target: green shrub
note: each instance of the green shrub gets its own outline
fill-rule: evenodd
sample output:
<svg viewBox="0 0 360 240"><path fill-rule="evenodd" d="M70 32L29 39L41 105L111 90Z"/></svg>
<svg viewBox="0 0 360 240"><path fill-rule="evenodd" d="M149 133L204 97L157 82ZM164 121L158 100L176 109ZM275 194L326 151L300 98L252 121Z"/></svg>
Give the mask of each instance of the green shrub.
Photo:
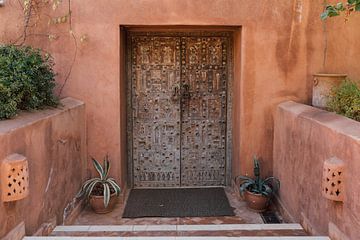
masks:
<svg viewBox="0 0 360 240"><path fill-rule="evenodd" d="M346 80L340 84L340 86L334 88L331 93L329 97L328 106L329 110L333 111L337 113L360 122L360 89L358 84L350 80Z"/></svg>
<svg viewBox="0 0 360 240"><path fill-rule="evenodd" d="M54 64L52 58L49 54L44 54L41 50L28 47L18 47L10 45L0 46L0 119L6 119L15 116L19 110L29 110L40 109L46 106L57 106L58 102L57 98L53 93L56 84L54 79L55 75L53 69Z"/></svg>

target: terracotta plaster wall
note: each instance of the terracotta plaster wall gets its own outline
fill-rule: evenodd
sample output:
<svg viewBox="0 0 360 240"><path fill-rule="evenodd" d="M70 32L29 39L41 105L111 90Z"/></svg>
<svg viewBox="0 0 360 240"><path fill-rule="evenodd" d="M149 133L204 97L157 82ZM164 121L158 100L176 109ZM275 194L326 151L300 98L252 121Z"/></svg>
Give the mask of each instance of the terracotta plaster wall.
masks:
<svg viewBox="0 0 360 240"><path fill-rule="evenodd" d="M277 110L275 120L274 149L274 174L281 180L280 199L282 206L296 222L301 222L311 232L315 234L329 235L337 239L354 239L359 239L360 233L360 219L358 215L360 211L360 177L358 173L360 168L360 123L341 116L291 101L280 104ZM345 163L345 199L344 203L336 202L328 200L322 196L321 191L322 174L324 161L334 156Z"/></svg>
<svg viewBox="0 0 360 240"><path fill-rule="evenodd" d="M21 154L28 158L29 170L30 193L26 198L18 201L5 203L0 201L0 239L8 232L23 221L25 222L26 232L29 235L33 234L43 223L53 222L54 217L59 225L69 212L64 212L64 209L70 210L75 207L73 199L80 187L85 176L86 162L85 107L84 103L74 99L68 98L62 100L63 106L57 109L53 109L45 110L33 113L22 113L14 119L0 122L0 165L7 155L15 153Z"/></svg>
<svg viewBox="0 0 360 240"><path fill-rule="evenodd" d="M87 40L83 42L78 41L77 57L62 95L75 97L84 101L87 105L88 160L92 156L100 159L108 152L112 161L111 175L116 177L124 186L126 177L126 105L125 101L126 85L124 54L124 32L120 35L120 26L166 26L170 28L174 26L236 26L242 28L236 34L234 45L235 57L233 94L235 98L233 116L234 133L233 152L233 174L252 174L252 156L256 154L263 157L264 174L270 174L272 170L273 113L276 105L280 102L290 99L302 102L310 102L312 82L312 73L321 71L322 65L323 42L322 24L318 16L322 10L322 0L282 0L260 1L236 0L103 0L99 1L72 1L73 29L77 36L87 34ZM70 36L63 34L59 40L50 43L34 35L28 38L28 43L43 47L55 55L56 69L59 73L57 81L62 84L71 64L74 52L74 44ZM16 36L16 25L21 26L21 19L16 4L17 0L8 0L6 6L0 9L0 39L4 42ZM32 29L34 33L53 32L54 28L45 24L39 24L40 30ZM342 45L342 39L337 40L334 35L332 42ZM59 27L62 32L67 32L63 28Z"/></svg>
<svg viewBox="0 0 360 240"><path fill-rule="evenodd" d="M360 82L360 68L357 63L360 59L360 32L358 31L360 22L360 13L357 12L351 15L346 22L344 16L341 16L336 18L332 18L326 21L326 35L323 34L323 30L319 28L318 35L320 32L324 36L326 36L325 41L327 38L327 46L326 57L323 71L333 73L346 73L350 79ZM331 2L337 2L332 0Z"/></svg>

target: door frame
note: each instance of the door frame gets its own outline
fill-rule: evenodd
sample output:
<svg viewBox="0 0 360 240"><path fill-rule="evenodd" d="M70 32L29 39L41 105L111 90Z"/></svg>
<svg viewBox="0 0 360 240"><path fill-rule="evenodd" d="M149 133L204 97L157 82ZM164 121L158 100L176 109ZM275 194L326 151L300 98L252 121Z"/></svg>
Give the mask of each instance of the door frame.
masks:
<svg viewBox="0 0 360 240"><path fill-rule="evenodd" d="M230 28L209 27L199 28L155 28L133 27L126 30L126 42L125 46L126 50L125 62L126 68L126 83L127 87L126 91L127 107L127 125L127 184L130 189L134 188L133 153L133 130L132 107L132 60L132 53L131 36L158 36L181 37L210 37L217 36L226 37L229 39L228 56L228 70L227 95L227 104L226 113L227 117L226 124L226 137L225 166L226 164L225 172L226 176L225 181L225 186L230 186L232 183L232 163L233 141L232 129L233 127L233 101L234 61L233 57L234 55L234 29Z"/></svg>

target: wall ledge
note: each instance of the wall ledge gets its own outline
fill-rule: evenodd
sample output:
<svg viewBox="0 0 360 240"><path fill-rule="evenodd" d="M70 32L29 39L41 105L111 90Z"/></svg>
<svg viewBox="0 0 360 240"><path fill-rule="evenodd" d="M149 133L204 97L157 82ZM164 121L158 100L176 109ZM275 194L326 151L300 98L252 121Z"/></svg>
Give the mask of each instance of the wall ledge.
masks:
<svg viewBox="0 0 360 240"><path fill-rule="evenodd" d="M79 100L69 97L60 100L60 105L56 108L51 108L51 107L40 110L30 111L32 112L24 111L20 112L15 118L7 120L0 121L0 136L8 133L20 128L35 124L36 123L45 119L47 119L65 112L78 107L84 107L85 103Z"/></svg>
<svg viewBox="0 0 360 240"><path fill-rule="evenodd" d="M360 122L353 120L335 113L323 110L307 105L291 101L287 101L279 104L278 106L278 110L285 111L291 113L296 117L305 119L311 121L315 122L320 125L338 133L345 135L351 138L360 143Z"/></svg>

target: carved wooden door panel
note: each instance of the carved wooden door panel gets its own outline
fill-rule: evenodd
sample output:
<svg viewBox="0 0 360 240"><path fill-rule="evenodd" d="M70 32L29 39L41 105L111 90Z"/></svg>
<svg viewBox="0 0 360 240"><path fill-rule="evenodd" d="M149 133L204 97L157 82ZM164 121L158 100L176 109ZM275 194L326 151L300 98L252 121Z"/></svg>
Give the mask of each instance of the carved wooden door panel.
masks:
<svg viewBox="0 0 360 240"><path fill-rule="evenodd" d="M129 38L131 42L131 75L131 113L132 131L131 135L133 184L135 188L145 188L193 186L221 186L226 184L226 139L228 66L229 38L220 36L203 37L194 35L189 36L172 34L171 36L142 34L134 34Z"/></svg>
<svg viewBox="0 0 360 240"><path fill-rule="evenodd" d="M179 91L180 83L180 38L174 37L155 37L133 36L132 41L132 87L133 147L133 154L134 187L176 187L180 186L180 101L174 93L176 86Z"/></svg>
<svg viewBox="0 0 360 240"><path fill-rule="evenodd" d="M184 92L181 106L182 110L181 153L181 186L218 186L225 185L226 177L225 155L226 133L227 75L227 48L228 42L226 37L186 37L181 40L182 57L181 76L182 91Z"/></svg>

